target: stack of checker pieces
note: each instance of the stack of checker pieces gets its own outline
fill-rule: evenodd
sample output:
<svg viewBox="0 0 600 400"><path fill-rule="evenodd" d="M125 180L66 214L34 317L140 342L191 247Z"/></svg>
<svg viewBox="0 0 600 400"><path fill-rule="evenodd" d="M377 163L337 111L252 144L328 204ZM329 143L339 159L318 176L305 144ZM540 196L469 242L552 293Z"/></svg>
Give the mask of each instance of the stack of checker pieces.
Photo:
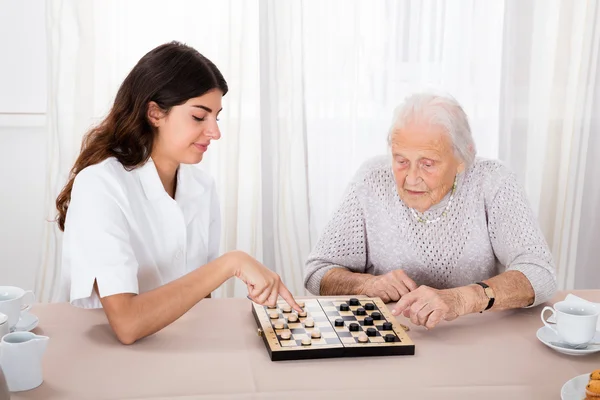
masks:
<svg viewBox="0 0 600 400"><path fill-rule="evenodd" d="M276 307L263 306L253 303L252 311L258 326L258 333L262 338L272 361L341 357L408 355L415 355L415 346L404 329L391 314L381 299L361 296L355 297L325 297L297 299L305 312L298 314L283 301L279 301Z"/></svg>

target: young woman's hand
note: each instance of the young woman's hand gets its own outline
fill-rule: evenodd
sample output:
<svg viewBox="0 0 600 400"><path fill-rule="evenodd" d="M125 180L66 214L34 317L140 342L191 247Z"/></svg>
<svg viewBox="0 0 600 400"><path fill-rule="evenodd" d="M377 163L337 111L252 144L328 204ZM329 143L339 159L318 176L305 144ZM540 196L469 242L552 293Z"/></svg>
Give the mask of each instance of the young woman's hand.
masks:
<svg viewBox="0 0 600 400"><path fill-rule="evenodd" d="M249 295L248 297L257 304L275 306L277 301L279 295L296 311L301 312L302 308L298 305L290 292L281 280L280 276L263 265L246 253L239 251L229 253L233 258L233 266L234 270L233 275L243 281L247 286Z"/></svg>

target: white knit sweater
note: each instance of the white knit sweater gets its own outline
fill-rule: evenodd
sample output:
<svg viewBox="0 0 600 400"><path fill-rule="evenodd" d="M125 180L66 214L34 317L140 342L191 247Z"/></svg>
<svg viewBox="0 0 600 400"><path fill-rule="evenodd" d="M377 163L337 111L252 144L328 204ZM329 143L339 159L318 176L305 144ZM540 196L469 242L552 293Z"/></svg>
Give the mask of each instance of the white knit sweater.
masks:
<svg viewBox="0 0 600 400"><path fill-rule="evenodd" d="M511 172L498 161L477 159L472 167L459 175L455 197L446 215L434 223L426 224L417 221L411 211L398 195L392 171L391 156L380 156L366 162L353 179L341 204L326 227L306 263L305 286L312 294L319 295L321 279L327 271L335 267L344 267L354 272L378 275L401 268L418 284L440 289L463 286L492 277L506 270L519 270L528 278L535 291L534 306L550 299L556 292L556 279L552 256L522 189ZM423 214L432 221L442 213L449 200L450 194Z"/></svg>

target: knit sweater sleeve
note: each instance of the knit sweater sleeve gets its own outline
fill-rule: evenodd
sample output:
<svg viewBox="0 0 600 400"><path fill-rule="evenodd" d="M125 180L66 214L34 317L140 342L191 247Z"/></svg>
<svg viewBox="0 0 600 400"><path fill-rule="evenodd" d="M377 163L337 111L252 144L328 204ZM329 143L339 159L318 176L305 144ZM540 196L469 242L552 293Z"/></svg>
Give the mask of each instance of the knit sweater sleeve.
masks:
<svg viewBox="0 0 600 400"><path fill-rule="evenodd" d="M552 255L542 233L537 220L528 202L524 191L512 173L508 173L501 182L487 209L489 236L496 256L500 263L505 266L507 271L514 270L522 272L527 278L531 284L535 293L534 301L531 307L547 301L553 297L556 291L556 278Z"/></svg>
<svg viewBox="0 0 600 400"><path fill-rule="evenodd" d="M367 263L367 241L363 208L359 196L359 189L360 183L355 179L350 185L340 205L325 228L312 252L307 258L304 285L312 293L319 296L321 281L324 275L333 268L344 268L353 272L365 273Z"/></svg>

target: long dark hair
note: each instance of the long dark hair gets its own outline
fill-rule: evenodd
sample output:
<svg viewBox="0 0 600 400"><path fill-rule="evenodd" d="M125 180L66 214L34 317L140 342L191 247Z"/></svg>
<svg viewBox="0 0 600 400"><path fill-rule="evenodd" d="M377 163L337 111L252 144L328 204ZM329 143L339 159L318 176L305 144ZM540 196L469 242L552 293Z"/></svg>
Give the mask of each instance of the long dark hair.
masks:
<svg viewBox="0 0 600 400"><path fill-rule="evenodd" d="M114 104L106 118L98 125L90 130L84 137L80 153L70 173L69 179L56 200L58 215L57 220L59 228L64 231L65 220L75 176L84 168L98 163L110 157L116 157L124 167L130 169L141 166L149 159L153 146L156 130L147 118L147 109L149 102L153 101L166 113L173 107L184 103L191 98L198 97L213 89L218 89L226 94L228 90L227 83L218 69L211 61L189 46L176 42L171 42L157 47L141 58L122 83L117 93Z"/></svg>

